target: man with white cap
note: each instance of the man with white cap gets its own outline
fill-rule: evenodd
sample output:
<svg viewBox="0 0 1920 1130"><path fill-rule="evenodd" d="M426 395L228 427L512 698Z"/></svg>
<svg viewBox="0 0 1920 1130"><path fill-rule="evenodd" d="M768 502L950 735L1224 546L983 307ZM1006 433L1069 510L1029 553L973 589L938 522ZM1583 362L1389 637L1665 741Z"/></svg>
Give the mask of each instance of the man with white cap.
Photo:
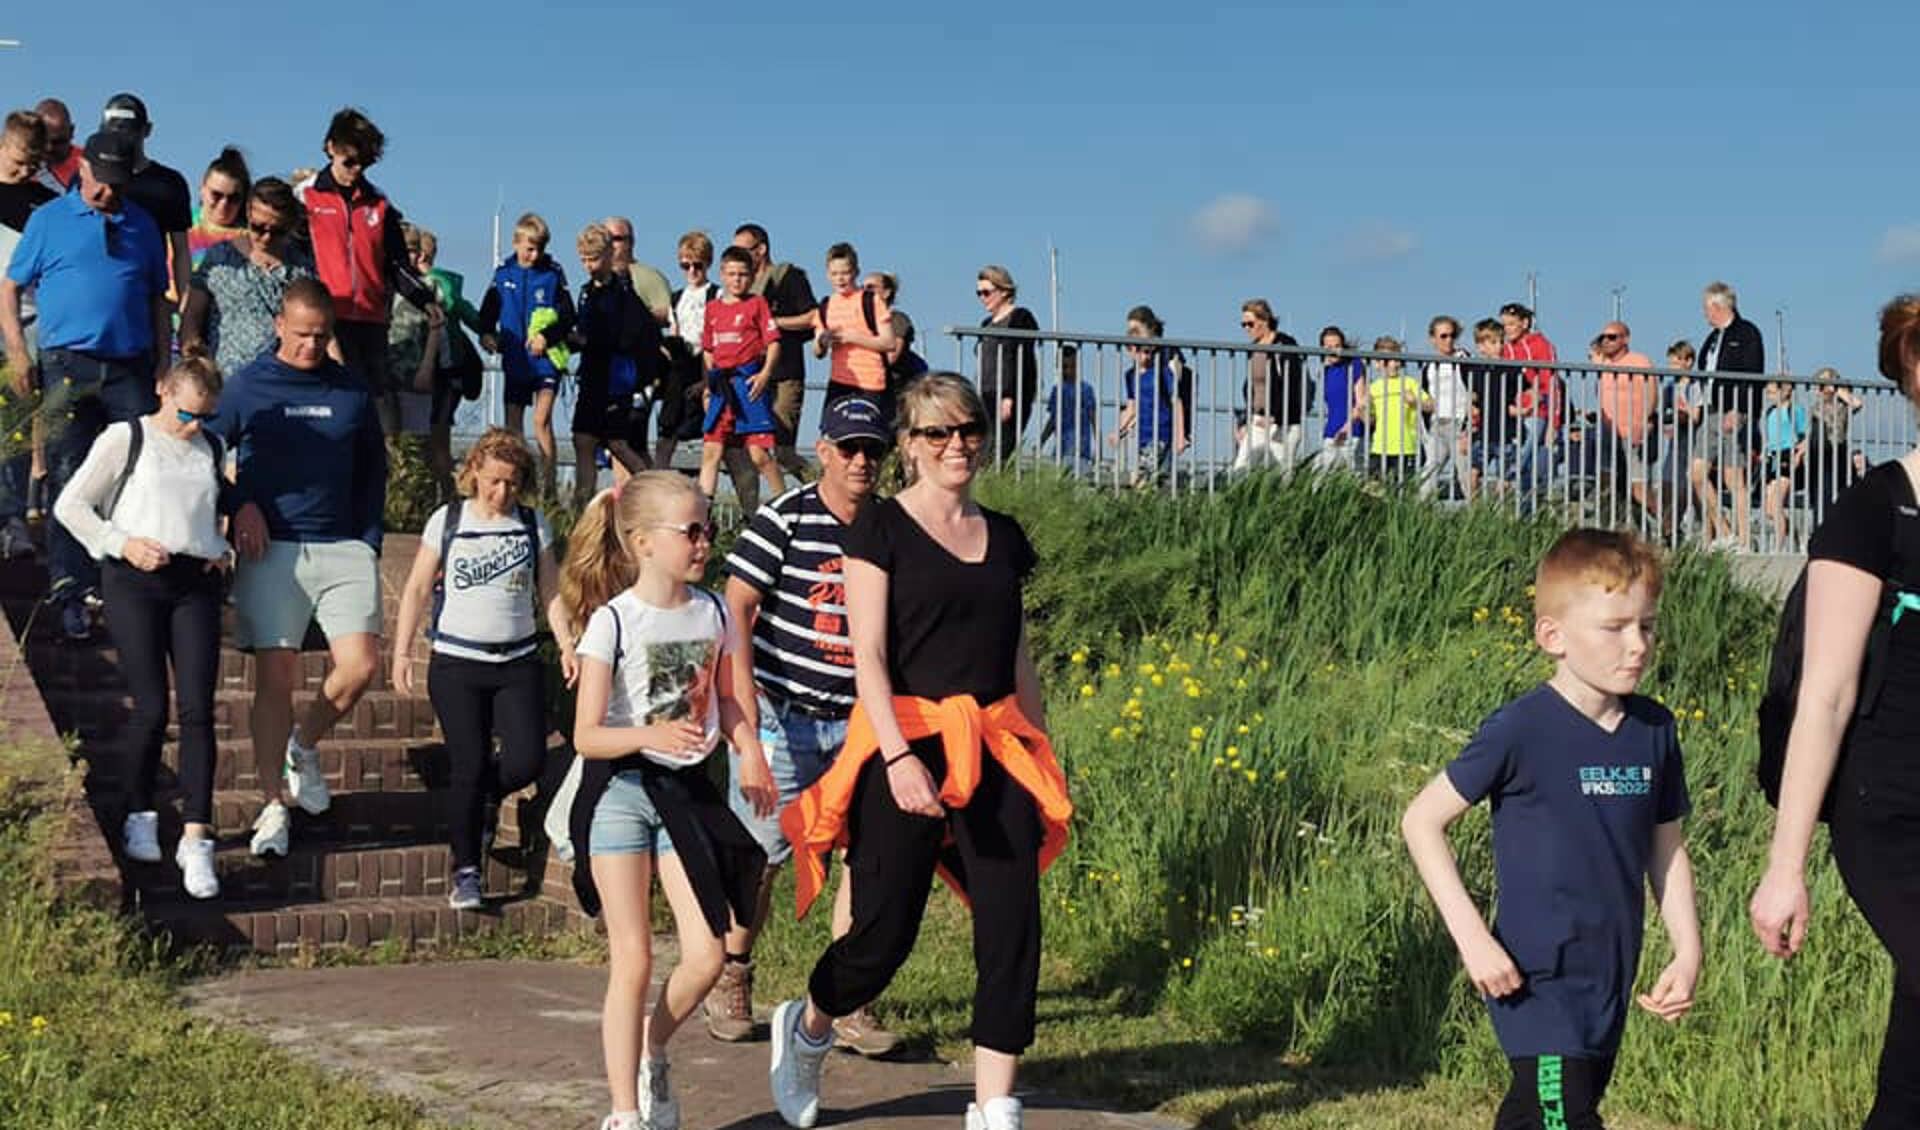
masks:
<svg viewBox="0 0 1920 1130"><path fill-rule="evenodd" d="M146 210L163 235L167 251L170 284L169 295L175 303L182 301L188 290L192 267L187 233L193 222L191 188L181 172L150 159L145 147L153 128L143 101L132 93L120 93L110 98L103 109L101 130L126 134L135 140L134 177L126 189L125 197Z"/></svg>

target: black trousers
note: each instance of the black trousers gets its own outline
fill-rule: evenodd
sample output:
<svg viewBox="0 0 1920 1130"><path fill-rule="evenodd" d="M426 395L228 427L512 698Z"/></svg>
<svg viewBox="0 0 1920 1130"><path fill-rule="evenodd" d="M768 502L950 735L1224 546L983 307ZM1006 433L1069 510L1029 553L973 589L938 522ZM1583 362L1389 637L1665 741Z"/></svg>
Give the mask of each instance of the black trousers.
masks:
<svg viewBox="0 0 1920 1130"><path fill-rule="evenodd" d="M962 873L971 901L976 980L970 1036L973 1044L1009 1054L1023 1053L1033 1042L1041 939L1038 856L1042 830L1034 800L984 752L982 779L969 805L938 819L905 813L895 804L881 757L873 756L862 770L850 815L848 864L852 872L852 928L848 935L832 944L814 967L808 988L818 1006L835 1017L852 1013L878 997L913 950L938 862L948 862ZM938 737L915 743L913 748L939 782L946 774ZM944 858L941 850L950 832L954 843Z"/></svg>
<svg viewBox="0 0 1920 1130"><path fill-rule="evenodd" d="M168 717L169 667L171 663L178 714L180 764L178 777L184 793L183 818L187 823L211 823L214 770L213 705L218 668L223 575L199 558L176 556L162 569L146 573L118 559L109 559L102 568L104 615L135 705L128 726L123 774L128 811L153 810L153 793Z"/></svg>
<svg viewBox="0 0 1920 1130"><path fill-rule="evenodd" d="M1611 1078L1615 1060L1611 1058L1581 1058L1554 1056L1510 1058L1513 1075L1512 1084L1497 1113L1493 1130L1605 1130L1597 1109Z"/></svg>
<svg viewBox="0 0 1920 1130"><path fill-rule="evenodd" d="M1836 784L1831 843L1835 859L1849 893L1891 957L1894 968L1894 987L1880 1062L1875 1103L1863 1130L1903 1130L1920 1126L1920 993L1920 834L1920 772L1908 767L1913 751L1882 748L1849 751Z"/></svg>
<svg viewBox="0 0 1920 1130"><path fill-rule="evenodd" d="M450 847L455 868L480 865L483 813L487 799L499 800L540 778L545 754L544 672L537 652L502 663L456 657L435 652L429 662L428 693L440 725L450 760L450 785L446 796Z"/></svg>

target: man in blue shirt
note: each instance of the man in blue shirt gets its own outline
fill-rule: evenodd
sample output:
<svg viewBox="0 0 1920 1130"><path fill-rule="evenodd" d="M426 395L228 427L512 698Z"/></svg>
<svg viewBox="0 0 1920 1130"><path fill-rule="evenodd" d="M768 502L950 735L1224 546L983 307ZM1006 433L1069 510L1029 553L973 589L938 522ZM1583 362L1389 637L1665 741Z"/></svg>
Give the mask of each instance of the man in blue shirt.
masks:
<svg viewBox="0 0 1920 1130"><path fill-rule="evenodd" d="M0 283L0 334L10 359L14 395L25 396L36 384L45 393L41 411L49 423L48 492L53 498L77 469L96 438L108 424L137 418L157 408L156 381L165 371L171 325L166 254L159 231L145 210L123 197L138 162L138 142L121 132L101 131L88 140L79 169L79 188L33 212ZM98 568L72 535L56 523L49 532L49 570L54 600L62 606L61 625L69 638L84 639L92 632L85 599L98 588ZM39 353L37 363L27 350L21 316L23 292L37 289Z"/></svg>
<svg viewBox="0 0 1920 1130"><path fill-rule="evenodd" d="M323 285L311 278L288 285L276 323L278 345L235 375L227 386L214 427L236 454L233 539L239 558L233 590L238 646L255 653L257 682L250 723L263 804L254 824L253 854L287 854L290 802L315 815L330 808L330 796L315 746L367 690L379 665L382 612L378 567L387 471L386 450L375 402L366 382L327 356L333 328L333 300ZM293 726L292 693L299 674L300 650L310 623L317 622L327 640L333 666L298 728Z"/></svg>
<svg viewBox="0 0 1920 1130"><path fill-rule="evenodd" d="M1042 457L1079 477L1090 475L1094 467L1097 427L1098 398L1095 390L1081 382L1078 375L1077 350L1073 345L1062 345L1059 358L1060 374L1058 382L1048 395L1047 418L1039 440Z"/></svg>

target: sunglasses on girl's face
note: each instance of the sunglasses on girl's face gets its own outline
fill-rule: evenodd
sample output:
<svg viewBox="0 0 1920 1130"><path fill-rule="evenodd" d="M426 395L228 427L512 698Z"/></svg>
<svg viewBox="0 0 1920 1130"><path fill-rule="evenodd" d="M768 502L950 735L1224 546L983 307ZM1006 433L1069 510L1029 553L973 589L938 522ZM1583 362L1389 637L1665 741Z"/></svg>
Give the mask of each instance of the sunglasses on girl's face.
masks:
<svg viewBox="0 0 1920 1130"><path fill-rule="evenodd" d="M996 293L995 288L987 287L976 288L976 296L981 298L988 297Z"/></svg>
<svg viewBox="0 0 1920 1130"><path fill-rule="evenodd" d="M264 239L271 239L282 235L287 229L282 225L248 223L248 230L251 235ZM417 257L419 252L416 248L409 252Z"/></svg>
<svg viewBox="0 0 1920 1130"><path fill-rule="evenodd" d="M217 411L213 411L197 413L182 409L176 409L176 418L182 425L194 423L208 424L215 420L218 415Z"/></svg>
<svg viewBox="0 0 1920 1130"><path fill-rule="evenodd" d="M669 530L679 532L691 542L705 541L711 545L717 534L717 525L711 521L690 523L684 525L655 523L647 527L651 529Z"/></svg>
<svg viewBox="0 0 1920 1130"><path fill-rule="evenodd" d="M842 458L851 459L857 456L864 456L871 463L877 463L885 457L889 445L877 440L876 439L836 441L834 445Z"/></svg>
<svg viewBox="0 0 1920 1130"><path fill-rule="evenodd" d="M909 436L925 439L937 449L944 449L956 435L967 446L976 446L983 440L986 433L986 424L976 419L957 425L935 425L910 428Z"/></svg>

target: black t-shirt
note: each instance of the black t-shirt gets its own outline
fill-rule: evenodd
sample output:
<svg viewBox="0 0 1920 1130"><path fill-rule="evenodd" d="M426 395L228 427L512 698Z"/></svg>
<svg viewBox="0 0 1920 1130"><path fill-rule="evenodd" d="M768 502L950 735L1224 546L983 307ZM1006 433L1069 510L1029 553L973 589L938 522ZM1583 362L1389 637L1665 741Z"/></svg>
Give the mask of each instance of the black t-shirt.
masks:
<svg viewBox="0 0 1920 1130"><path fill-rule="evenodd" d="M55 197L54 193L39 182L30 180L19 184L0 184L0 226L9 229L17 234L23 232L33 210Z"/></svg>
<svg viewBox="0 0 1920 1130"><path fill-rule="evenodd" d="M1249 365L1248 412L1255 414L1264 414L1287 426L1300 424L1312 395L1301 356L1252 353ZM1296 347L1297 340L1283 331L1277 331L1274 340L1265 344L1279 346Z"/></svg>
<svg viewBox="0 0 1920 1130"><path fill-rule="evenodd" d="M1913 592L1920 592L1920 560L1901 560L1895 542L1895 522L1920 522L1909 476L1900 460L1876 466L1835 500L1809 542L1809 559L1842 562ZM1883 685L1872 714L1858 719L1849 733L1850 749L1866 745L1897 752L1909 778L1920 776L1920 616L1908 613L1895 625L1890 636Z"/></svg>
<svg viewBox="0 0 1920 1130"><path fill-rule="evenodd" d="M1022 410L1031 410L1037 390L1038 366L1034 341L987 339L981 342L979 362L979 389L992 417L997 418L996 400L1017 397ZM1037 331L1040 327L1034 315L1024 307L1016 307L1002 326L1007 329ZM996 324L991 317L982 320L982 328L992 328Z"/></svg>
<svg viewBox="0 0 1920 1130"><path fill-rule="evenodd" d="M1038 562L1035 551L1017 520L982 507L988 530L986 557L978 563L961 562L923 530L896 500L886 499L865 507L846 534L845 555L876 565L890 576L887 618L889 673L894 693L937 700L969 693L984 706L1012 694L1023 621L1022 586Z"/></svg>
<svg viewBox="0 0 1920 1130"><path fill-rule="evenodd" d="M782 318L814 312L818 305L804 270L788 263L776 282L770 275L763 292L773 316ZM780 330L781 352L772 378L775 382L804 380L806 351L812 340L812 330Z"/></svg>
<svg viewBox="0 0 1920 1130"><path fill-rule="evenodd" d="M153 161L134 174L133 180L124 191L125 196L139 205L149 213L162 233L187 232L193 225L191 191L187 181L178 171Z"/></svg>

